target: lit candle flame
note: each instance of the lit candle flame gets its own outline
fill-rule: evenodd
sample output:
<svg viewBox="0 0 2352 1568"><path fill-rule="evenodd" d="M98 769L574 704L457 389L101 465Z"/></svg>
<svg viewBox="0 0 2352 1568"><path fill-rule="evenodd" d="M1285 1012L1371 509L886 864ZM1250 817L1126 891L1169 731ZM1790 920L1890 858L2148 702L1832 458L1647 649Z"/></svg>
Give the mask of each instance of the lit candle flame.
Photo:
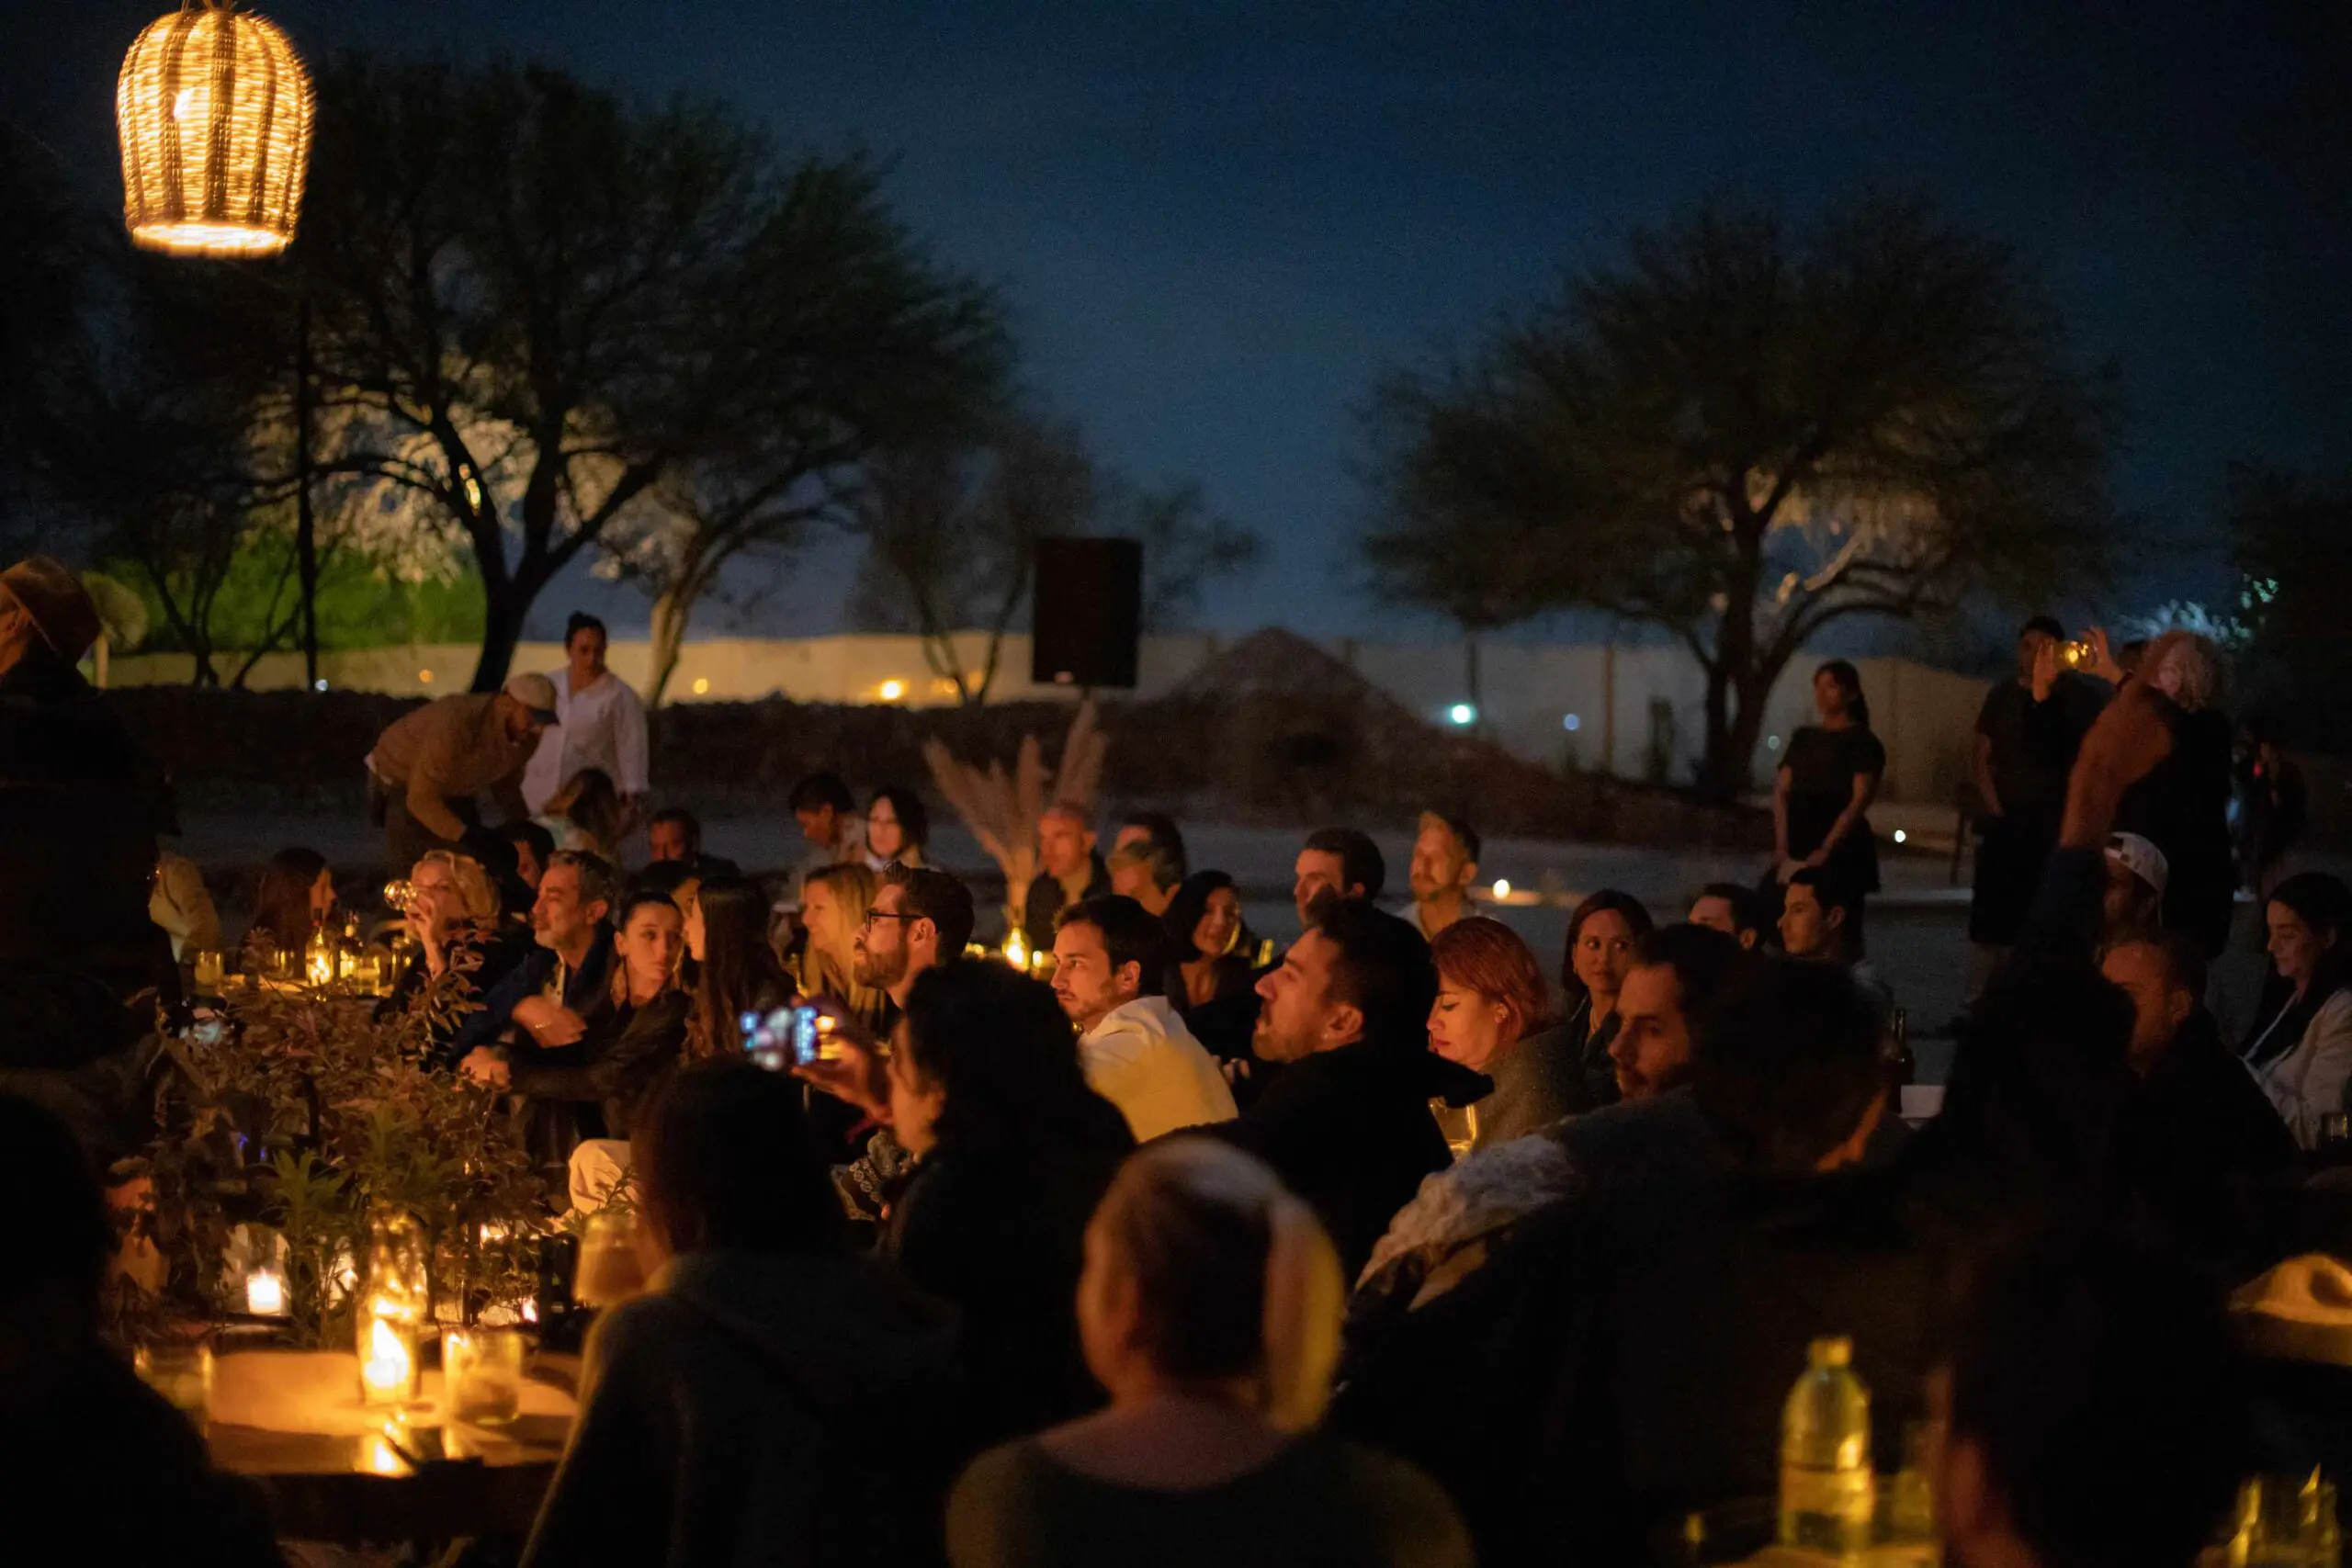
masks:
<svg viewBox="0 0 2352 1568"><path fill-rule="evenodd" d="M274 1271L266 1269L254 1271L247 1280L245 1290L247 1312L252 1315L273 1316L284 1314L286 1307L283 1280Z"/></svg>
<svg viewBox="0 0 2352 1568"><path fill-rule="evenodd" d="M1030 965L1030 952L1022 931L1016 927L1007 936L1002 947L1002 951L1005 961L1013 967L1025 972Z"/></svg>
<svg viewBox="0 0 2352 1568"><path fill-rule="evenodd" d="M413 1353L395 1326L379 1314L372 1320L368 1354L361 1368L364 1389L376 1400L406 1398L410 1387L414 1365Z"/></svg>

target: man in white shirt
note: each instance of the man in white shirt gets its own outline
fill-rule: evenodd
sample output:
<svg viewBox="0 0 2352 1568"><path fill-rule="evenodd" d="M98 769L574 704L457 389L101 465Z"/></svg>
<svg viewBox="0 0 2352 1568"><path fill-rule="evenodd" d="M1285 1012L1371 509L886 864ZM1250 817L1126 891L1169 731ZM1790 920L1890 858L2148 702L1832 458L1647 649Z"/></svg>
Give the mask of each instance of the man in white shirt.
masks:
<svg viewBox="0 0 2352 1568"><path fill-rule="evenodd" d="M1190 1032L1165 998L1166 939L1160 923L1132 898L1109 894L1081 900L1062 911L1057 920L1053 987L1065 1011L1079 1029L1080 1062L1090 1085L1123 1112L1138 1144L1178 1129L1232 1120L1238 1113L1232 1094L1215 1060Z"/></svg>
<svg viewBox="0 0 2352 1568"><path fill-rule="evenodd" d="M647 719L639 695L605 666L608 640L605 626L594 616L574 612L568 620L566 635L567 670L552 676L559 723L543 737L525 773L524 795L533 816L542 814L548 800L582 769L600 769L612 779L633 822L649 787Z"/></svg>

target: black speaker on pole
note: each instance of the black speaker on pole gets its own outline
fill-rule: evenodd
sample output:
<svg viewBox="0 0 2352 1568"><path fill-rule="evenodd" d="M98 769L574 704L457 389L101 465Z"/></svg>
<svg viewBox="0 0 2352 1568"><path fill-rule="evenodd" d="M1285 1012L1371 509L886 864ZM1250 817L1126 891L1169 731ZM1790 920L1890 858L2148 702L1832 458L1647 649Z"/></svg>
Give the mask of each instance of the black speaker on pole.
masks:
<svg viewBox="0 0 2352 1568"><path fill-rule="evenodd" d="M1033 681L1091 688L1133 688L1137 681L1142 583L1142 545L1134 539L1078 537L1042 540L1037 547L1033 602Z"/></svg>

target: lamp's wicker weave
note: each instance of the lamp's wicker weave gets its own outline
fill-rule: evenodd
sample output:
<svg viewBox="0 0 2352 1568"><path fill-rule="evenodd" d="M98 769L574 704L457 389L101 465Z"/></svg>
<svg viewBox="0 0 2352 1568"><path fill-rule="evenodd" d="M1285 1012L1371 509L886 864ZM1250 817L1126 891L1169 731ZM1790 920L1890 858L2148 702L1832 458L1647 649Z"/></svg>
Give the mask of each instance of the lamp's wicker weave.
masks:
<svg viewBox="0 0 2352 1568"><path fill-rule="evenodd" d="M285 33L271 21L220 5L187 7L150 24L127 53L117 89L128 230L141 247L182 254L252 256L278 253L294 238L306 176L314 106L312 80Z"/></svg>

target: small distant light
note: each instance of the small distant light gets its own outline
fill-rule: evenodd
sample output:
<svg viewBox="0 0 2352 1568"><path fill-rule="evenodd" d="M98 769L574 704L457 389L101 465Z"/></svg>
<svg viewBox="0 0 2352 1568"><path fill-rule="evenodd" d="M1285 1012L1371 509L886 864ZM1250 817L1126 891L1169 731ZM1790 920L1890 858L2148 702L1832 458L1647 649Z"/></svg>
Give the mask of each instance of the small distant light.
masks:
<svg viewBox="0 0 2352 1568"><path fill-rule="evenodd" d="M313 682L313 688L315 692L323 693L329 690L329 682L325 678L320 677Z"/></svg>
<svg viewBox="0 0 2352 1568"><path fill-rule="evenodd" d="M1768 750L1778 750L1781 746L1781 738L1776 734L1768 736L1767 742Z"/></svg>
<svg viewBox="0 0 2352 1568"><path fill-rule="evenodd" d="M709 679L697 677L692 683L692 690L696 694L705 694L709 691L710 683Z"/></svg>
<svg viewBox="0 0 2352 1568"><path fill-rule="evenodd" d="M883 682L879 688L879 694L885 702L895 702L902 698L906 693L906 684L903 681L893 678Z"/></svg>
<svg viewBox="0 0 2352 1568"><path fill-rule="evenodd" d="M428 669L419 670L417 678L421 683L429 684L434 681L434 672Z"/></svg>
<svg viewBox="0 0 2352 1568"><path fill-rule="evenodd" d="M1449 718L1455 726L1467 726L1473 723L1477 716L1476 707L1466 703L1459 703L1453 705L1448 712Z"/></svg>
<svg viewBox="0 0 2352 1568"><path fill-rule="evenodd" d="M1900 845L1905 843L1907 836L1905 830L1901 829L1895 829L1893 833L1893 840L1895 844Z"/></svg>
<svg viewBox="0 0 2352 1568"><path fill-rule="evenodd" d="M1564 716L1563 724L1564 730L1573 733L1577 731L1580 728L1580 716L1573 712Z"/></svg>
<svg viewBox="0 0 2352 1568"><path fill-rule="evenodd" d="M1492 886L1492 896L1498 901L1508 899L1511 891L1511 885L1508 879L1498 878Z"/></svg>

